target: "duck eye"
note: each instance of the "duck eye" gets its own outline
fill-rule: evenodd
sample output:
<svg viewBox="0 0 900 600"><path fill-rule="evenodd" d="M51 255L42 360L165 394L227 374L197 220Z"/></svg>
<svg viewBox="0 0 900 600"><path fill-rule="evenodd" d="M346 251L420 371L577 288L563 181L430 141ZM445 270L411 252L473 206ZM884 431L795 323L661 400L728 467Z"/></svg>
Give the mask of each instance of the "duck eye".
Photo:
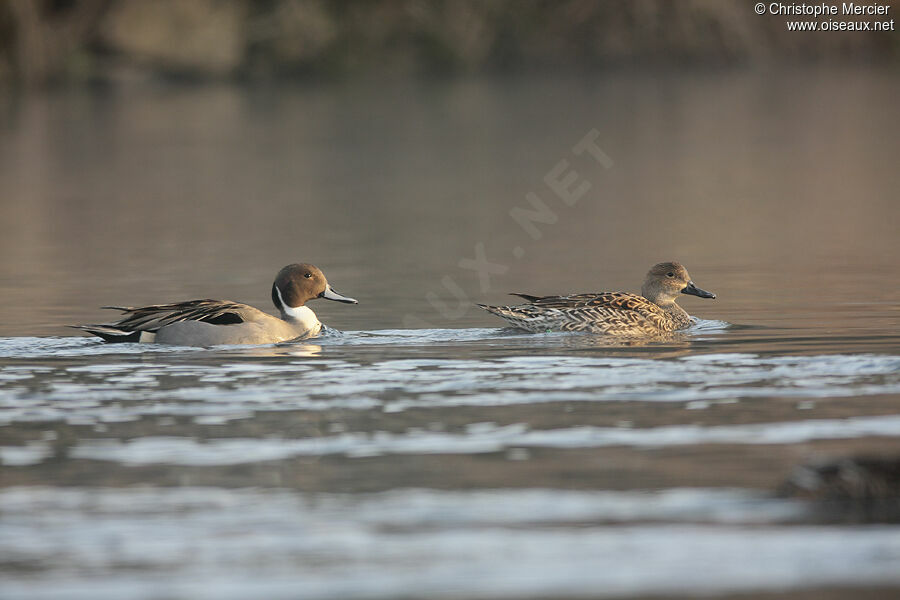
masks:
<svg viewBox="0 0 900 600"><path fill-rule="evenodd" d="M672 278L674 277L674 273L672 272L668 272L666 275L667 277Z"/></svg>
<svg viewBox="0 0 900 600"><path fill-rule="evenodd" d="M305 279L306 278L310 278L312 277L311 273L308 272L304 274Z"/></svg>

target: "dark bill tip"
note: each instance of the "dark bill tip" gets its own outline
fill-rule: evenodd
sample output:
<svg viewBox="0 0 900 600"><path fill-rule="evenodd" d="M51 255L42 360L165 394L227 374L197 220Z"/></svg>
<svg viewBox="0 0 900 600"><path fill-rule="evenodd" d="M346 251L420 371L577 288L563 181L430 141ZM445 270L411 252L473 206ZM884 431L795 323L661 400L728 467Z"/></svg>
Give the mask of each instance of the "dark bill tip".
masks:
<svg viewBox="0 0 900 600"><path fill-rule="evenodd" d="M704 298L714 299L717 297L714 293L703 290L695 286L693 282L689 282L687 286L680 291L684 294L699 296L697 297Z"/></svg>

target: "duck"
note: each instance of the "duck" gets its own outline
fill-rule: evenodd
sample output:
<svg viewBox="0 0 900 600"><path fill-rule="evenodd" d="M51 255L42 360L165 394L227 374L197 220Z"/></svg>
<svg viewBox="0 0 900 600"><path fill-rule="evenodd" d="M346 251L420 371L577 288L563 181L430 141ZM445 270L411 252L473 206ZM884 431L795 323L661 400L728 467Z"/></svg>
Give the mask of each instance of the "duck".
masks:
<svg viewBox="0 0 900 600"><path fill-rule="evenodd" d="M625 292L584 293L561 296L537 296L519 293L510 294L525 299L526 303L512 306L476 305L502 318L513 327L531 332L576 331L630 337L666 334L691 326L695 321L675 300L683 294L712 299L716 298L715 294L699 288L694 284L686 268L677 261L657 263L648 271L639 295Z"/></svg>
<svg viewBox="0 0 900 600"><path fill-rule="evenodd" d="M97 336L108 342L135 342L207 347L217 345L268 344L318 336L324 327L315 314L306 304L310 300L322 298L343 303L358 304L357 300L341 295L333 289L320 269L308 263L296 263L285 266L278 273L271 287L271 298L281 317L276 317L249 305L225 300L205 299L138 307L106 306L101 308L121 311L125 315L115 323L78 325L71 326Z"/></svg>

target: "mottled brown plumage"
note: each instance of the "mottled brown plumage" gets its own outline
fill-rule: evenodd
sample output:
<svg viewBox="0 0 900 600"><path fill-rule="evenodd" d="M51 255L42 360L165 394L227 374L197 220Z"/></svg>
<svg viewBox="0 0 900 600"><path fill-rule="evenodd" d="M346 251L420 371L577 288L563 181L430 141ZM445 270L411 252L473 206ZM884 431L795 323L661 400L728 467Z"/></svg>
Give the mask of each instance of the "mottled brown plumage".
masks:
<svg viewBox="0 0 900 600"><path fill-rule="evenodd" d="M479 304L480 307L502 318L515 327L534 332L559 331L582 331L620 336L643 336L671 332L690 326L693 319L674 301L680 293L715 299L715 295L695 287L686 269L677 262L664 262L651 268L642 287L642 295L622 292L575 294L563 296L537 296L515 293L528 303L512 306L492 306Z"/></svg>

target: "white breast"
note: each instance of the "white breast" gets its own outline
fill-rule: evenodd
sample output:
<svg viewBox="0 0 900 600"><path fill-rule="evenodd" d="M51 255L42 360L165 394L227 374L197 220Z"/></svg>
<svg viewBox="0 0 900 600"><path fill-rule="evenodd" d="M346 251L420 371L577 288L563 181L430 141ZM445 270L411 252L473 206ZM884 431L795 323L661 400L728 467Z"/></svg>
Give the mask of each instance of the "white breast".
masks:
<svg viewBox="0 0 900 600"><path fill-rule="evenodd" d="M284 314L290 319L295 321L296 325L302 327L308 335L313 335L317 334L322 325L313 311L305 306L293 307L287 306L283 299L280 289L276 285L274 288L277 294L278 299L283 309Z"/></svg>
<svg viewBox="0 0 900 600"><path fill-rule="evenodd" d="M285 307L285 314L299 325L311 333L317 333L321 324L314 312L306 306L298 307Z"/></svg>

